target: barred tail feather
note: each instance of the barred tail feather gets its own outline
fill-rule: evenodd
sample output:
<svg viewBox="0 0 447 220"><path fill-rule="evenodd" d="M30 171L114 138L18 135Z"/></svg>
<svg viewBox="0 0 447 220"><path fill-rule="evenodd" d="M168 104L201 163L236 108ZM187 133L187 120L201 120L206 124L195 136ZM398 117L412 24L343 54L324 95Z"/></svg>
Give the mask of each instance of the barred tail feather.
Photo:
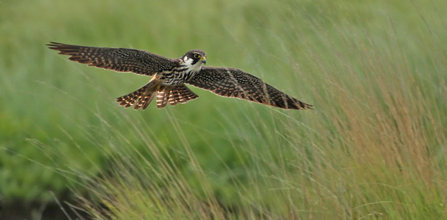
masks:
<svg viewBox="0 0 447 220"><path fill-rule="evenodd" d="M131 93L118 98L117 99L118 103L126 108L134 105L134 109L146 109L153 99L157 96L157 107L161 109L165 107L169 103L173 106L180 103L185 103L191 100L198 98L198 95L193 92L187 87L185 85L177 86L162 87L158 86L155 82L149 82L149 83L137 90Z"/></svg>
<svg viewBox="0 0 447 220"><path fill-rule="evenodd" d="M150 103L156 95L155 88L156 86L154 82L149 82L149 83L137 90L131 93L118 98L117 99L118 103L126 108L131 107L129 106L134 106L134 109L146 109Z"/></svg>
<svg viewBox="0 0 447 220"><path fill-rule="evenodd" d="M161 109L162 108L163 108L167 105L168 101L168 98L170 94L171 90L172 87L168 87L162 91L158 92L157 97L157 107Z"/></svg>
<svg viewBox="0 0 447 220"><path fill-rule="evenodd" d="M180 85L182 86L176 86L171 88L171 90L169 94L169 98L168 100L171 105L174 106L177 104L183 104L187 102L195 99L198 98L198 95L193 92L185 85Z"/></svg>
<svg viewBox="0 0 447 220"><path fill-rule="evenodd" d="M138 109L142 108L142 110L145 110L154 98L156 96L156 92L152 91L153 92L149 95L146 95L139 98L138 101L134 107L134 109L138 110Z"/></svg>

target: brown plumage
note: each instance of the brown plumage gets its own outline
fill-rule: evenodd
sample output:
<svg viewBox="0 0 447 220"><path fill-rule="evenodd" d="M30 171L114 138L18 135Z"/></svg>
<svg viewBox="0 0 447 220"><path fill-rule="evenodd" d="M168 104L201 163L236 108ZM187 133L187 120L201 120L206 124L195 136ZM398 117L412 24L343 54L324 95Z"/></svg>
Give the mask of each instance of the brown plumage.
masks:
<svg viewBox="0 0 447 220"><path fill-rule="evenodd" d="M226 97L232 97L251 101L276 107L288 109L312 109L312 105L307 104L296 99L284 93L264 82L258 78L252 75L235 68L202 67L201 71L195 75L192 79L186 82L191 85L208 90L218 95Z"/></svg>
<svg viewBox="0 0 447 220"><path fill-rule="evenodd" d="M163 69L168 69L173 66L175 61L162 56L141 50L122 48L112 48L94 47L71 45L53 42L47 45L51 49L60 51L59 54L68 55L70 56L70 60L85 64L99 68L108 69L121 72L131 72L139 74L152 76Z"/></svg>
<svg viewBox="0 0 447 220"><path fill-rule="evenodd" d="M120 48L108 48L70 45L52 42L47 46L51 49L60 51L60 54L69 55L71 60L86 64L100 68L109 69L122 72L132 72L143 75L154 76L149 83L137 90L127 95L117 98L117 102L126 108L132 106L136 109L146 109L152 100L156 98L158 108L164 108L168 103L173 106L180 103L185 103L191 100L198 98L198 95L191 91L185 84L189 84L204 89L208 90L220 96L238 98L276 107L287 109L312 109L312 105L307 104L292 97L265 83L260 79L239 69L231 68L209 67L202 67L206 60L206 55L203 51L197 50L193 50L188 52L182 57L175 59L171 59L145 51L132 49Z"/></svg>

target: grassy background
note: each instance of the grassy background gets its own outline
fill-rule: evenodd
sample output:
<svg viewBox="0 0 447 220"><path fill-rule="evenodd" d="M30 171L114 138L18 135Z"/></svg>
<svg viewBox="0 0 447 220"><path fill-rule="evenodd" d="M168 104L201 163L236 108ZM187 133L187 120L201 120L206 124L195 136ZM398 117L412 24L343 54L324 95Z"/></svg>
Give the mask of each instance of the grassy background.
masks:
<svg viewBox="0 0 447 220"><path fill-rule="evenodd" d="M64 199L73 192L86 201L102 201L118 219L141 218L189 219L204 218L325 219L446 219L446 173L445 166L447 123L447 44L447 3L441 0L383 1L320 0L316 1L173 1L82 1L65 2L44 0L40 1L2 1L0 9L0 123L0 193L6 201L50 202L54 200L50 192ZM207 51L207 65L237 67L253 74L287 93L315 106L316 111L285 111L243 101L218 97L206 91L192 88L201 98L187 104L159 110L153 105L143 112L123 108L114 103L115 98L135 90L149 81L147 77L98 69L72 62L45 47L49 41L84 45L143 49L169 57L179 57L192 48ZM87 202L85 208L99 218L102 214L95 205Z"/></svg>

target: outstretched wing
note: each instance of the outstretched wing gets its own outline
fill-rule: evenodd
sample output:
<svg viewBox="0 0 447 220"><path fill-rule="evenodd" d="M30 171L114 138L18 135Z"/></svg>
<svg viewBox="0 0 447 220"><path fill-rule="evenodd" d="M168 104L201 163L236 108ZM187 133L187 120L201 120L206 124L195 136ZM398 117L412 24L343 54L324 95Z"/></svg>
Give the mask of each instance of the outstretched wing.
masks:
<svg viewBox="0 0 447 220"><path fill-rule="evenodd" d="M208 90L218 95L226 97L231 97L243 99L259 103L287 109L312 109L312 105L304 103L292 97L265 83L260 79L252 75L234 68L202 67L201 71L196 74L189 81L185 82L194 86Z"/></svg>
<svg viewBox="0 0 447 220"><path fill-rule="evenodd" d="M170 69L175 65L175 61L171 59L145 51L141 50L121 48L90 47L86 46L71 45L53 42L49 42L51 43L46 45L51 49L60 51L60 54L69 55L71 60L86 64L100 68L109 69L122 72L131 72L143 75L147 75L151 76L163 70Z"/></svg>

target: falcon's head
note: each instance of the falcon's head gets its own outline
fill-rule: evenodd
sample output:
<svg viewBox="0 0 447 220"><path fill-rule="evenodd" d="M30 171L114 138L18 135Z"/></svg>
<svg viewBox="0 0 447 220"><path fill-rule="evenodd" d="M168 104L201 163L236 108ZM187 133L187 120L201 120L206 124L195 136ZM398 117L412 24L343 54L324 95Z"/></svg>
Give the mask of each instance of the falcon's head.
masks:
<svg viewBox="0 0 447 220"><path fill-rule="evenodd" d="M206 63L206 53L200 50L190 50L192 51L188 51L182 58L185 64L192 70L196 71L200 71L200 70L204 63L205 65Z"/></svg>

